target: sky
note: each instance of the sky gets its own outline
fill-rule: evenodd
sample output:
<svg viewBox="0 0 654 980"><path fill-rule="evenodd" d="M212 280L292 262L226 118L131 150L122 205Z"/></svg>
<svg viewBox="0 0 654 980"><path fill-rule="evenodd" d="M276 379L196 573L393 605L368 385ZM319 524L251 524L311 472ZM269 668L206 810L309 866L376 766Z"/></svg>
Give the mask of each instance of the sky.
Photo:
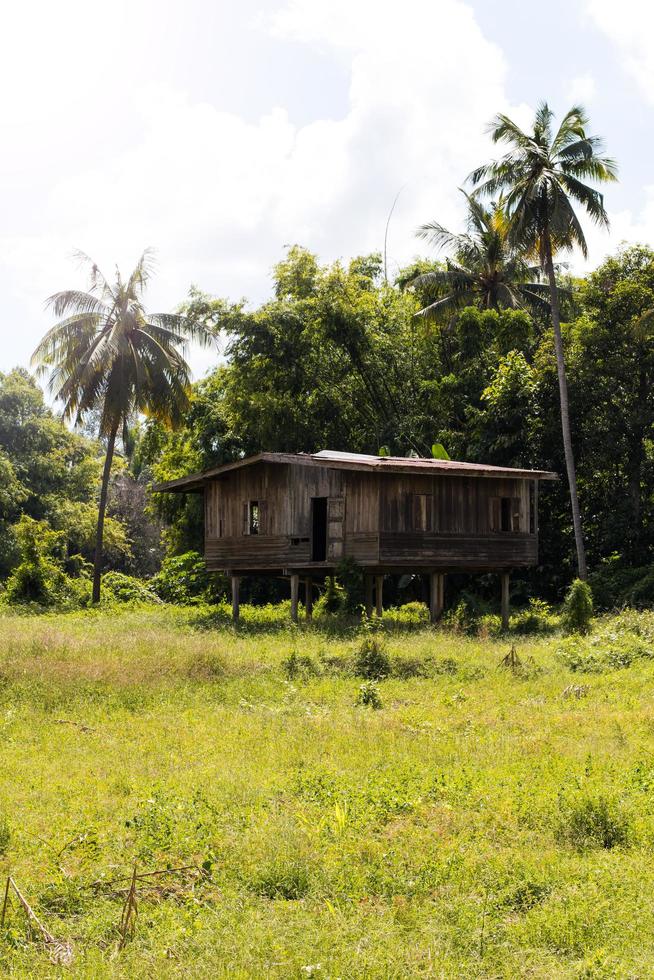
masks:
<svg viewBox="0 0 654 980"><path fill-rule="evenodd" d="M426 249L415 237L416 226L432 218L459 230L463 211L458 189L471 169L494 155L485 126L501 110L526 125L536 104L545 98L558 114L582 100L620 170L620 183L607 187L605 201L611 220L611 233L588 226L589 264L576 260L578 272L595 266L624 240L654 244L654 180L650 157L654 95L654 4L638 0L550 0L542 10L524 0L226 0L112 0L25 0L3 6L0 39L0 124L4 136L0 164L0 372L29 363L31 352L53 321L44 300L58 289L85 287L85 274L72 255L78 248L91 256L109 277L117 265L127 274L145 247L156 249L156 270L145 301L152 312L168 312L183 302L191 283L214 295L258 304L271 294L271 268L289 244L300 243L327 261L382 249L388 213L399 191L388 234L389 274ZM193 351L190 358L199 377L216 355Z"/></svg>

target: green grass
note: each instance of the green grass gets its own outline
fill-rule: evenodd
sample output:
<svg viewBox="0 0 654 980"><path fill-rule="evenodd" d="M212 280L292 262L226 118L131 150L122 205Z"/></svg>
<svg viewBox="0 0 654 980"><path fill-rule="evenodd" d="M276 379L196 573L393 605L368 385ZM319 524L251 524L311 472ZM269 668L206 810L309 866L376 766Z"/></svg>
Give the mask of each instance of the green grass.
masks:
<svg viewBox="0 0 654 980"><path fill-rule="evenodd" d="M352 673L363 640L354 629L268 627L260 613L238 630L222 624L211 630L206 612L163 608L0 618L0 874L11 874L51 934L71 942L75 959L67 970L52 963L42 943L29 935L15 902L0 937L0 972L15 976L146 977L647 977L654 973L654 669L646 633L629 665L616 670L597 653L617 621L608 620L570 657L570 643L557 636L513 638L522 667L514 671L497 666L511 647L506 639L474 639L389 620L385 639L391 676L368 682ZM136 861L140 872L191 864L205 867L139 885L136 933L121 951L117 939L125 884L99 885L129 875ZM382 706L361 705L361 684L373 684ZM585 643L592 649L591 671L583 669Z"/></svg>

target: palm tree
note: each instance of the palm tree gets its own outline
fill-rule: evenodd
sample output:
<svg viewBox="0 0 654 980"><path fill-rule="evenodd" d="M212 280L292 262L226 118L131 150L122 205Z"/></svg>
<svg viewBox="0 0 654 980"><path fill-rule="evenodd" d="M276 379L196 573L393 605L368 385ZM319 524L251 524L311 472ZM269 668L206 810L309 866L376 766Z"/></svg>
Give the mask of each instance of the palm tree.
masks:
<svg viewBox="0 0 654 980"><path fill-rule="evenodd" d="M81 261L90 267L89 291L68 290L54 294L46 301L59 321L43 338L31 358L39 373L50 372L49 389L63 404L63 416L78 425L88 413L98 412L100 437L107 440L100 495L94 563L92 602L99 602L103 556L103 533L109 480L117 435L136 414L143 413L174 426L181 422L189 406L190 369L184 357L185 344L192 339L206 344L210 339L206 331L179 314L147 314L142 304L142 295L152 271L152 252L146 249L128 280L123 280L118 269L111 284L87 256L78 252Z"/></svg>
<svg viewBox="0 0 654 980"><path fill-rule="evenodd" d="M469 175L475 197L503 195L509 227L509 236L514 246L539 255L541 268L548 278L559 387L563 440L572 511L579 577L586 579L586 562L570 428L568 394L560 320L559 297L553 255L557 250L579 248L583 256L587 256L586 238L572 203L582 206L595 223L606 228L609 223L602 194L584 181L602 182L616 180L616 162L603 155L601 139L586 134L588 119L582 106L574 106L565 114L557 131L553 129L553 113L544 101L536 111L532 132L523 132L507 115L499 114L491 124L490 131L493 141L507 145L508 151L501 159L480 167Z"/></svg>
<svg viewBox="0 0 654 980"><path fill-rule="evenodd" d="M539 269L528 264L523 250L515 246L509 236L509 227L502 201L493 203L488 210L472 196L463 192L467 203L466 233L454 234L435 221L422 225L416 235L438 249L445 249L450 253L444 269L431 270L412 279L406 284L446 293L418 312L428 317L474 305L487 309L527 307L549 313L549 304L546 297L549 292L547 285L537 281Z"/></svg>

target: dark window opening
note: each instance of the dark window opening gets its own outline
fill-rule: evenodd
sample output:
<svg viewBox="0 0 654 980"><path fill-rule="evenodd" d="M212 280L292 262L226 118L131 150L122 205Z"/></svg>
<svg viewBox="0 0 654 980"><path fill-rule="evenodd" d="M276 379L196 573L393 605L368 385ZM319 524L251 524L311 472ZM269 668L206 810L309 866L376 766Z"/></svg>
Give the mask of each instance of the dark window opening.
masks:
<svg viewBox="0 0 654 980"><path fill-rule="evenodd" d="M511 498L501 497L501 525L500 527L501 531L510 531L512 528L512 503Z"/></svg>
<svg viewBox="0 0 654 980"><path fill-rule="evenodd" d="M255 535L260 533L260 509L258 501L250 501L249 506L249 534Z"/></svg>
<svg viewBox="0 0 654 980"><path fill-rule="evenodd" d="M326 560L327 554L327 497L311 498L311 560L315 562L321 562Z"/></svg>
<svg viewBox="0 0 654 980"><path fill-rule="evenodd" d="M490 530L494 532L518 532L520 529L520 503L519 498L505 497L495 497L490 499Z"/></svg>

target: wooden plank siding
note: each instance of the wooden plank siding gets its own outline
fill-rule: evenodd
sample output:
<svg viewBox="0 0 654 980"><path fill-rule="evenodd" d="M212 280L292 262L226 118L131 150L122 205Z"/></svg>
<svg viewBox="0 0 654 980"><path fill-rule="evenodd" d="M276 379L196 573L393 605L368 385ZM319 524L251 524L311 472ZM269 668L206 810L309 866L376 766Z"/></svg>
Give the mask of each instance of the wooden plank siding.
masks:
<svg viewBox="0 0 654 980"><path fill-rule="evenodd" d="M205 553L208 569L254 570L315 569L328 571L344 556L370 567L496 569L537 563L537 526L531 511L531 480L519 478L367 472L261 461L251 466L230 470L208 480L205 486ZM311 562L311 498L327 498L327 555L324 562ZM249 509L252 502L258 503L259 533L250 533ZM510 530L499 526L509 520Z"/></svg>

